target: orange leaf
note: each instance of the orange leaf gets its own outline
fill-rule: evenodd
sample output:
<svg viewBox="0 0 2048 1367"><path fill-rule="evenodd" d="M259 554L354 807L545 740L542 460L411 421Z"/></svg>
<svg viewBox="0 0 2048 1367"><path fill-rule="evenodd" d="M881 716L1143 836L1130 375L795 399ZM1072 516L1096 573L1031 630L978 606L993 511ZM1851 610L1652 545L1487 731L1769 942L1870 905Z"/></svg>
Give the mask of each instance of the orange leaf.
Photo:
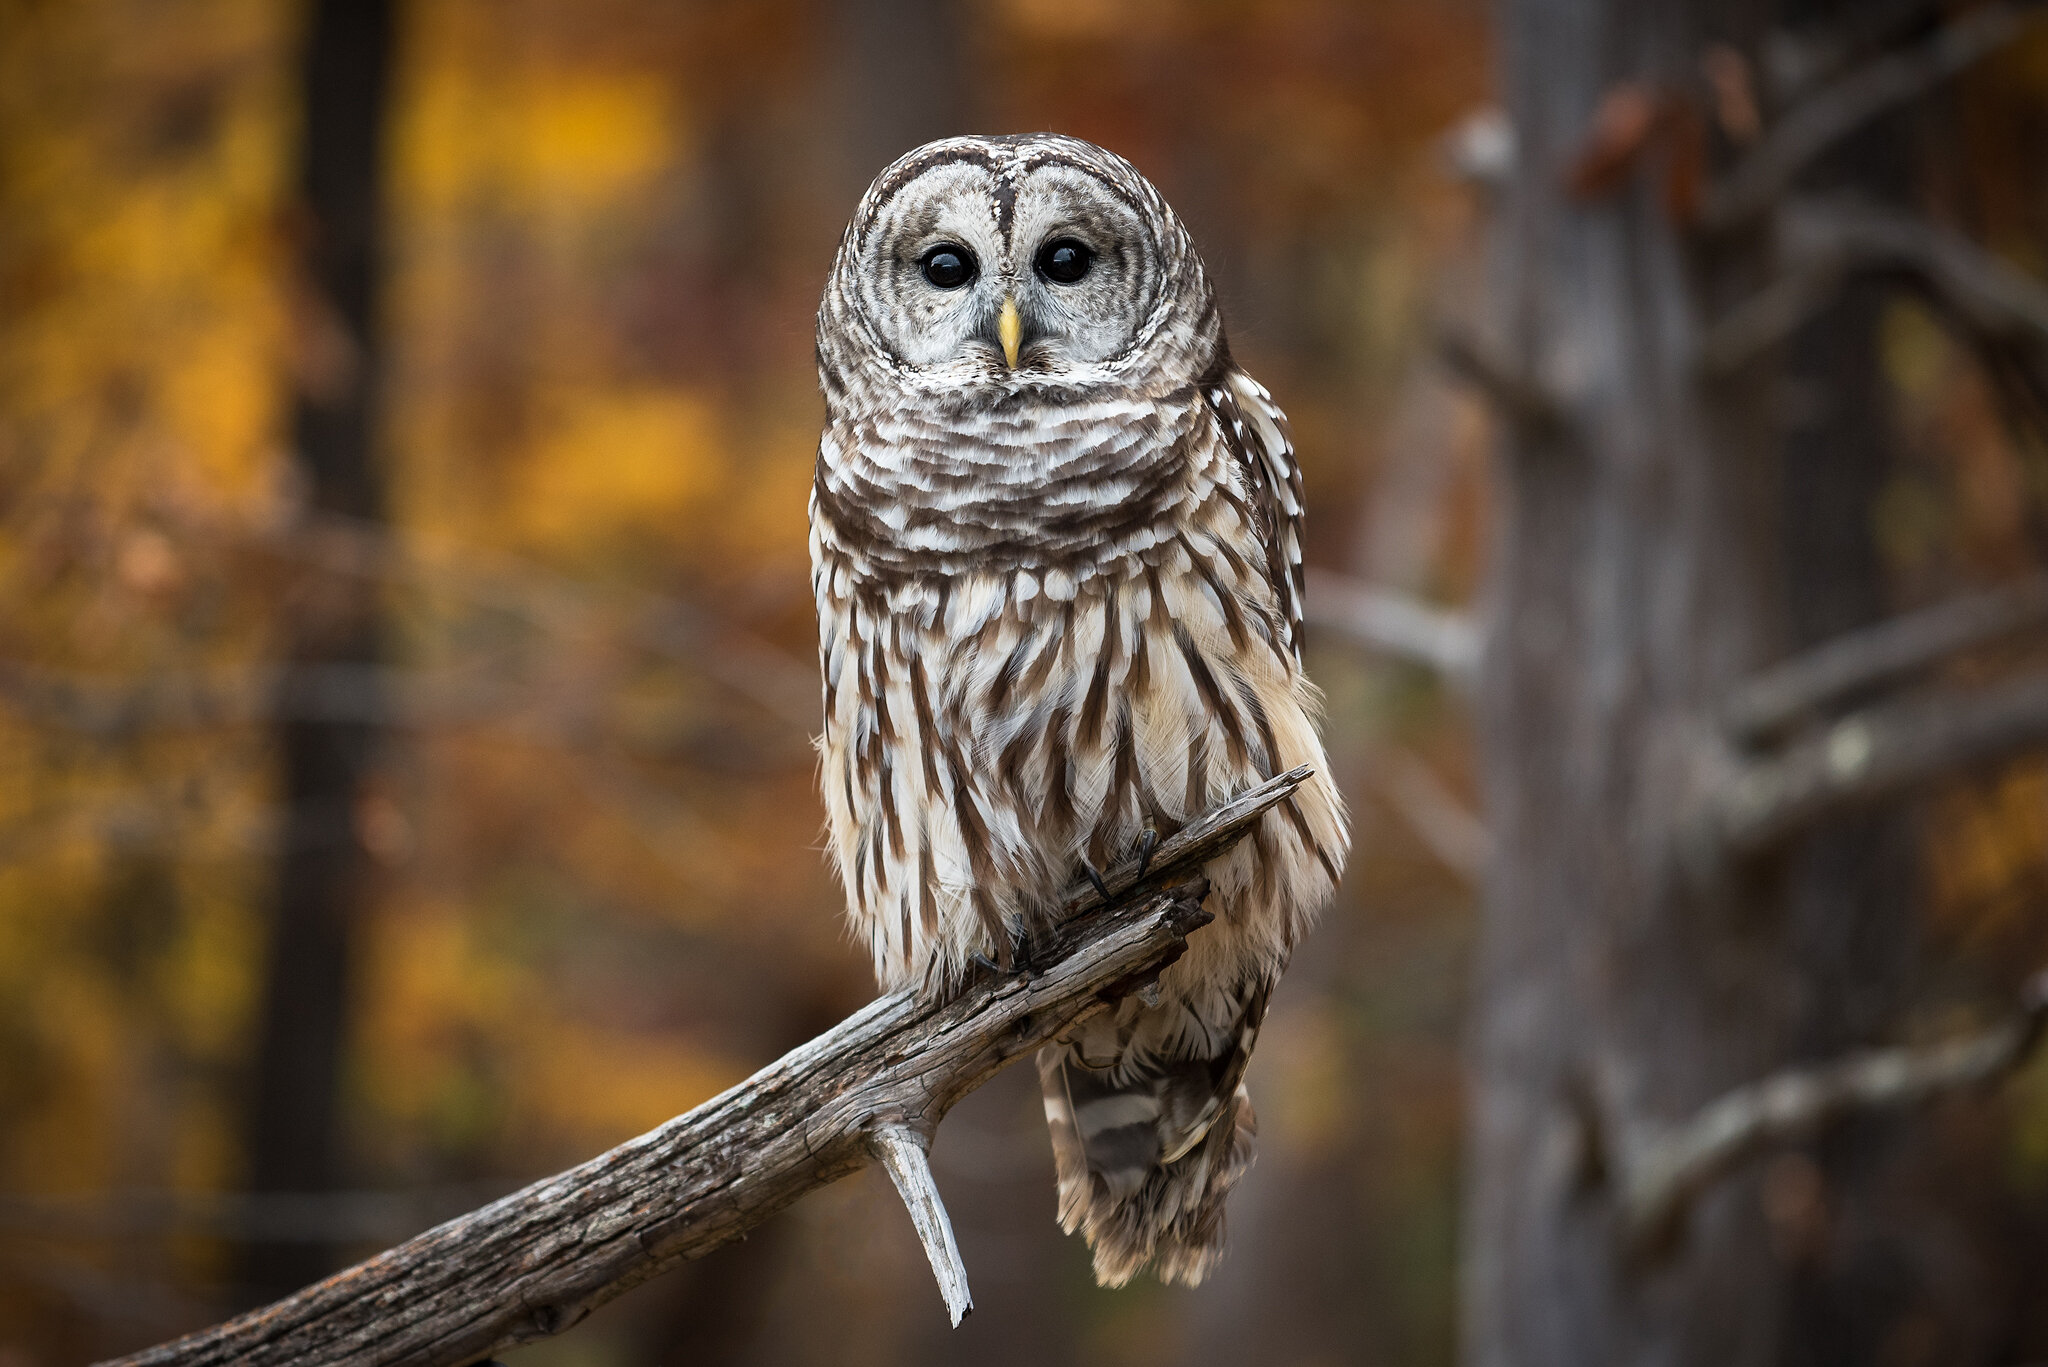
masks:
<svg viewBox="0 0 2048 1367"><path fill-rule="evenodd" d="M1665 211L1673 223L1689 226L1697 218L1706 174L1706 123L1691 100L1676 97L1668 105L1664 122L1668 149L1664 175L1663 195Z"/></svg>
<svg viewBox="0 0 2048 1367"><path fill-rule="evenodd" d="M1642 157L1660 121L1661 102L1656 92L1643 82L1627 81L1614 86L1604 97L1581 148L1566 176L1569 192L1581 200L1599 197L1617 190Z"/></svg>
<svg viewBox="0 0 2048 1367"><path fill-rule="evenodd" d="M1752 144L1761 134L1762 123L1750 63L1738 49L1723 43L1709 45L1701 59L1701 67L1712 89L1717 120L1730 140L1740 145Z"/></svg>

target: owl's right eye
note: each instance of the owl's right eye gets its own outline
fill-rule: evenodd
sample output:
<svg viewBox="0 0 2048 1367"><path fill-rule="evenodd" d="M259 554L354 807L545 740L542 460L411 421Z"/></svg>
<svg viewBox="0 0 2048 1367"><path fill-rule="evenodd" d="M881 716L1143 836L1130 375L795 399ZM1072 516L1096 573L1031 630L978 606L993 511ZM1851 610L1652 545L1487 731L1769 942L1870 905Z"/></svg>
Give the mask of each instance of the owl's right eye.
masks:
<svg viewBox="0 0 2048 1367"><path fill-rule="evenodd" d="M946 290L956 289L968 283L975 275L975 262L971 253L964 247L946 242L931 249L921 258L920 266L924 277L935 287Z"/></svg>

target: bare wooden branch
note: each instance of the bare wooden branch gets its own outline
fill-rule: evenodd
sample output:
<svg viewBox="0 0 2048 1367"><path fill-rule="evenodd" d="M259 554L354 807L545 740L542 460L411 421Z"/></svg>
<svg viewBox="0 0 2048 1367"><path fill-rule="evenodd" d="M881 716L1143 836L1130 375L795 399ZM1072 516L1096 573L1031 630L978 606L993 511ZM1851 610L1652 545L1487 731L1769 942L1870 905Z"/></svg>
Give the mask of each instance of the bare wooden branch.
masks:
<svg viewBox="0 0 2048 1367"><path fill-rule="evenodd" d="M1833 248L1854 263L1909 272L1923 281L1973 332L2048 345L2048 288L2031 276L2007 264L1966 237L1917 216L1853 200L1817 200L1802 206L1797 232L1831 241Z"/></svg>
<svg viewBox="0 0 2048 1367"><path fill-rule="evenodd" d="M476 604L540 625L588 620L593 610L621 612L629 634L650 652L694 669L735 694L795 725L806 736L816 724L819 686L815 666L687 596L584 581L509 553L417 535L398 536L385 526L333 513L319 513L264 529L252 538L267 551L341 574L451 588ZM187 526L191 534L214 541L251 533L246 527L202 523Z"/></svg>
<svg viewBox="0 0 2048 1367"><path fill-rule="evenodd" d="M1205 815L1163 843L1142 883L1131 864L1111 872L1108 902L1088 888L1069 901L1067 918L1037 954L1046 967L1030 975L980 974L952 998L932 1002L905 991L886 996L714 1100L575 1169L527 1187L263 1309L118 1361L126 1367L281 1366L465 1367L503 1348L559 1333L610 1299L676 1263L709 1254L808 1192L873 1161L880 1132L897 1127L928 1133L957 1101L1007 1064L1152 980L1184 951L1187 934L1207 922L1199 866L1233 843L1310 775L1305 766L1276 777Z"/></svg>
<svg viewBox="0 0 2048 1367"><path fill-rule="evenodd" d="M1386 745L1377 751L1374 766L1381 792L1414 833L1445 866L1475 886L1480 883L1492 854L1492 838L1485 824L1449 788L1421 758L1404 746Z"/></svg>
<svg viewBox="0 0 2048 1367"><path fill-rule="evenodd" d="M1916 216L1857 200L1803 198L1787 204L1781 236L1785 273L1709 327L1700 341L1700 364L1709 376L1731 375L1821 313L1835 301L1846 279L1855 275L1888 274L1910 278L1938 301L1946 315L1974 338L2018 342L2039 350L2048 349L2048 288L1964 237Z"/></svg>
<svg viewBox="0 0 2048 1367"><path fill-rule="evenodd" d="M1438 355L1450 371L1480 391L1503 418L1531 432L1556 431L1565 425L1566 407L1535 378L1494 353L1492 349L1475 338L1457 331L1447 331L1438 338Z"/></svg>
<svg viewBox="0 0 2048 1367"><path fill-rule="evenodd" d="M373 1244L400 1239L437 1220L493 1197L500 1188L474 1183L410 1189L303 1192L194 1192L163 1189L135 1189L95 1192L0 1195L0 1233L35 1238L88 1239L119 1241L192 1235L241 1243Z"/></svg>
<svg viewBox="0 0 2048 1367"><path fill-rule="evenodd" d="M1838 299L1851 268L1835 257L1791 261L1783 272L1708 326L1700 335L1697 361L1702 374L1710 379L1733 376L1822 313Z"/></svg>
<svg viewBox="0 0 2048 1367"><path fill-rule="evenodd" d="M244 726L279 719L368 725L459 724L503 713L518 693L495 680L455 680L451 675L357 663L247 666L235 669L131 676L75 674L0 660L0 699L39 723L104 738L125 738L146 732Z"/></svg>
<svg viewBox="0 0 2048 1367"><path fill-rule="evenodd" d="M2048 746L2048 672L2034 671L1983 688L1946 690L1878 705L1853 713L1773 758L1739 763L1708 804L1693 857L1709 868L1755 856L1826 815L1880 801L1915 786L2024 751Z"/></svg>
<svg viewBox="0 0 2048 1367"><path fill-rule="evenodd" d="M1889 619L1863 630L1842 635L1753 676L1733 692L1723 710L1722 727L1738 744L1757 745L1809 720L1825 708L1859 693L1896 683L1959 655L2048 623L2048 573Z"/></svg>
<svg viewBox="0 0 2048 1367"><path fill-rule="evenodd" d="M1874 1049L1814 1067L1788 1069L1725 1093L1682 1124L1646 1144L1624 1163L1619 1198L1624 1235L1639 1252L1668 1247L1692 1205L1705 1191L1740 1164L1766 1150L1808 1138L1829 1123L1852 1114L1906 1109L1944 1095L2001 1079L2029 1060L2048 1025L2048 971L2028 981L2013 1019L1979 1035L1927 1046Z"/></svg>
<svg viewBox="0 0 2048 1367"><path fill-rule="evenodd" d="M1765 40L1763 65L1774 95L1788 103L1836 77L1853 64L1869 60L1875 53L1909 39L1914 31L1940 16L1945 0L1868 0L1813 25L1775 31Z"/></svg>
<svg viewBox="0 0 2048 1367"><path fill-rule="evenodd" d="M1429 605L1402 594L1371 586L1345 575L1310 568L1307 572L1306 621L1310 627L1336 635L1357 645L1431 668L1460 683L1468 682L1476 670L1480 648L1479 630L1466 614Z"/></svg>
<svg viewBox="0 0 2048 1367"><path fill-rule="evenodd" d="M230 728L280 721L375 725L396 729L484 726L572 748L588 747L603 729L626 750L670 748L689 739L692 729L678 712L675 726L662 726L659 715L638 714L630 730L606 724L611 720L574 693L549 688L545 680L509 678L473 670L408 668L366 664L260 664L220 670L154 673L146 676L96 675L53 670L0 660L0 704L41 725L69 730L100 741L121 742L148 734ZM784 728L764 728L757 746L779 758L810 757L810 747Z"/></svg>
<svg viewBox="0 0 2048 1367"><path fill-rule="evenodd" d="M1772 210L1802 171L1844 138L1883 113L1909 101L2019 37L2044 10L2038 0L2004 0L1968 12L1945 23L1915 47L1882 55L1826 84L1791 107L1707 197L1699 217L1702 228L1721 233L1745 226Z"/></svg>
<svg viewBox="0 0 2048 1367"><path fill-rule="evenodd" d="M875 1135L875 1147L909 1213L945 1301L953 1325L956 1329L973 1307L964 1264L956 1244L951 1222L938 1192L930 1166L926 1135L906 1125L883 1126Z"/></svg>

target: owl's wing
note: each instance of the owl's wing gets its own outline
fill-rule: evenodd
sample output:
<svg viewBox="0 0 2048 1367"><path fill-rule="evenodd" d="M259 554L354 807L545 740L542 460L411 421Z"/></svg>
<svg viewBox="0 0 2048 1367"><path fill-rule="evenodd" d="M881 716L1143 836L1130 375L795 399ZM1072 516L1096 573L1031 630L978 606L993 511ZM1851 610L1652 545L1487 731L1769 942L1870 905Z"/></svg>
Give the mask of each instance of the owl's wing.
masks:
<svg viewBox="0 0 2048 1367"><path fill-rule="evenodd" d="M1268 390L1235 364L1226 364L1201 390L1217 416L1226 443L1238 461L1261 526L1269 576L1286 619L1289 645L1298 662L1302 651L1304 574L1302 550L1303 486L1288 421Z"/></svg>

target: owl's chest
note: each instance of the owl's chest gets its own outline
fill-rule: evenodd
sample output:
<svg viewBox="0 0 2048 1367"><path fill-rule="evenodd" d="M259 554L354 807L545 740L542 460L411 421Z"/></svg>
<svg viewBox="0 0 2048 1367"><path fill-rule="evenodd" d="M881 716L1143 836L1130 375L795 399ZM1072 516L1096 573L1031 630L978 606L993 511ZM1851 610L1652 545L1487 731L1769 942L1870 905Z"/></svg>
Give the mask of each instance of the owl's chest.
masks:
<svg viewBox="0 0 2048 1367"><path fill-rule="evenodd" d="M953 582L942 599L969 594L962 613L938 613L914 641L934 684L930 721L968 749L991 797L1045 805L1061 815L1070 805L1081 827L1110 810L1176 822L1207 807L1216 793L1270 768L1269 706L1292 705L1288 674L1276 649L1261 581L1239 581L1226 558L1204 562L1178 541L1156 557L1133 556L1075 580L1052 571L1027 586ZM983 593L996 600L991 610L975 599Z"/></svg>
<svg viewBox="0 0 2048 1367"><path fill-rule="evenodd" d="M1232 577L1233 558L1197 539L1177 538L1153 554L1100 562L1087 574L982 570L895 578L885 585L823 570L818 579L827 715L820 768L834 845L857 917L908 896L913 907L946 905L954 890L982 889L994 909L1047 904L1071 884L1083 859L1105 869L1131 854L1147 829L1162 835L1277 769L1275 733L1301 721L1274 612L1257 579Z"/></svg>
<svg viewBox="0 0 2048 1367"><path fill-rule="evenodd" d="M1171 630L1155 607L1156 572L1136 557L1077 577L1058 569L1017 574L953 576L941 589L941 610L912 639L936 681L934 720L972 738L975 752L985 760L1047 731L1068 735L1079 749L1111 741L1117 714L1139 704L1153 683L1142 665L1162 644L1155 634Z"/></svg>

